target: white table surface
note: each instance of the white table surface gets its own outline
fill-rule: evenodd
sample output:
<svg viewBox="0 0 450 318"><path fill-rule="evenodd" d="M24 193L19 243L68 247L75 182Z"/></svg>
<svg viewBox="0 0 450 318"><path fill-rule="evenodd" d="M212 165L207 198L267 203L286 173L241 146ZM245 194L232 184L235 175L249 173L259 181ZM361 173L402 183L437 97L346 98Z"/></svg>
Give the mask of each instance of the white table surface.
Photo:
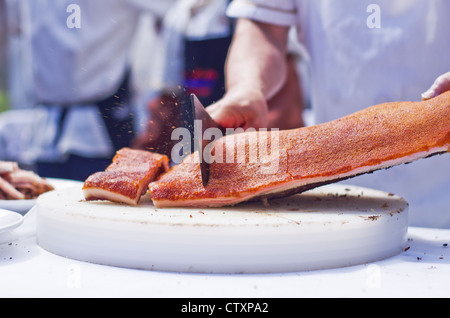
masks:
<svg viewBox="0 0 450 318"><path fill-rule="evenodd" d="M0 297L139 297L188 298L219 297L230 298L249 297L253 298L304 297L450 297L450 246L450 230L410 227L408 232L409 248L396 256L369 264L326 270L273 274L201 274L145 271L91 264L61 257L47 252L36 243L35 228L35 214L27 213L22 225L9 233L11 241L0 244Z"/></svg>

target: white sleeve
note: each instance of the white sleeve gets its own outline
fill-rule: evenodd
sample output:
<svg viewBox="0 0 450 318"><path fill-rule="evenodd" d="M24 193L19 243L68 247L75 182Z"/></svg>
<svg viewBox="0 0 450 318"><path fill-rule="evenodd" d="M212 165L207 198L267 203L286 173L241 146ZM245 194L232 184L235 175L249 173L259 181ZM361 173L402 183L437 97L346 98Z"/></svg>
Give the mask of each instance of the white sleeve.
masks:
<svg viewBox="0 0 450 318"><path fill-rule="evenodd" d="M245 18L261 22L284 26L291 26L296 24L297 9L295 0L233 0L227 8L227 15L232 18Z"/></svg>

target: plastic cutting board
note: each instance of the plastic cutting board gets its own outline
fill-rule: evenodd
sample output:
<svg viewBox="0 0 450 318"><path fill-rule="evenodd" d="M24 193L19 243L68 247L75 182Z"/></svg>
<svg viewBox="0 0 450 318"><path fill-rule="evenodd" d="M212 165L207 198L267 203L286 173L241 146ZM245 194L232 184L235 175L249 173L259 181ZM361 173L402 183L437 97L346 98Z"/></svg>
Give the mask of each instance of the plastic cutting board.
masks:
<svg viewBox="0 0 450 318"><path fill-rule="evenodd" d="M155 208L148 197L144 197L140 205L136 207L102 201L86 202L79 187L52 191L41 196L36 202L37 234L38 244L49 252L69 258L99 264L130 268L165 271L215 273L263 273L312 270L347 266L371 262L399 254L405 246L408 220L408 203L398 196L370 189L340 184L333 184L286 198L264 202L243 203L233 207L203 209Z"/></svg>

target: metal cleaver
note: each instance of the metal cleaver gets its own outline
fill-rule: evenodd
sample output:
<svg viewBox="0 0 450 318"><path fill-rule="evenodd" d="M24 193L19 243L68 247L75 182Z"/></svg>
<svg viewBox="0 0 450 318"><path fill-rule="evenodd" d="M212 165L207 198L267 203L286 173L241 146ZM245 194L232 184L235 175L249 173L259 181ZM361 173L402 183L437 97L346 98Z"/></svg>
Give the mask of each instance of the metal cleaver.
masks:
<svg viewBox="0 0 450 318"><path fill-rule="evenodd" d="M190 97L192 112L194 120L194 134L192 137L192 142L194 145L194 151L198 151L200 161L201 175L202 179L202 183L205 188L208 183L209 179L209 165L208 154L204 154L204 150L207 145L214 140L204 140L204 132L209 128L217 128L221 130L222 134L224 134L225 130L222 126L212 119L205 109L204 107L195 94L191 94Z"/></svg>

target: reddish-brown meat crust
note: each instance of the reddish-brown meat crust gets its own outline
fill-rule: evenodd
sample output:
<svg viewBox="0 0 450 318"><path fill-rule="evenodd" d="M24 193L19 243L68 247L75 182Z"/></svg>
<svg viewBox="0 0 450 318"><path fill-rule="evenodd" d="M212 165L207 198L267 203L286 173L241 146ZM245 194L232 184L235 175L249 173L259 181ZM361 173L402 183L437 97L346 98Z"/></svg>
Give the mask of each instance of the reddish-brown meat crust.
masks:
<svg viewBox="0 0 450 318"><path fill-rule="evenodd" d="M269 150L267 155L259 157L257 163L249 163L248 146L261 145L259 138L271 133L245 133L238 136L239 140L248 139L245 163L238 163L237 158L243 159L228 141L235 136L226 136L218 142L226 144L225 148L234 152L236 156L234 162L210 163L210 180L205 189L202 185L199 166L195 161L196 154L191 155L182 163L174 167L149 186L152 199L156 206L214 206L229 205L262 196L278 196L306 190L313 187L399 164L408 162L438 153L448 152L450 143L450 91L429 101L417 102L396 102L377 105L333 121L315 126L279 132L279 157ZM262 171L275 163L278 168L273 174Z"/></svg>
<svg viewBox="0 0 450 318"><path fill-rule="evenodd" d="M141 196L147 192L148 185L151 181L155 180L158 175L168 170L168 160L167 156L162 155L146 151L123 148L117 152L110 166L104 171L95 173L86 179L83 188L86 200L90 201L95 200L106 200L131 204L137 204Z"/></svg>

